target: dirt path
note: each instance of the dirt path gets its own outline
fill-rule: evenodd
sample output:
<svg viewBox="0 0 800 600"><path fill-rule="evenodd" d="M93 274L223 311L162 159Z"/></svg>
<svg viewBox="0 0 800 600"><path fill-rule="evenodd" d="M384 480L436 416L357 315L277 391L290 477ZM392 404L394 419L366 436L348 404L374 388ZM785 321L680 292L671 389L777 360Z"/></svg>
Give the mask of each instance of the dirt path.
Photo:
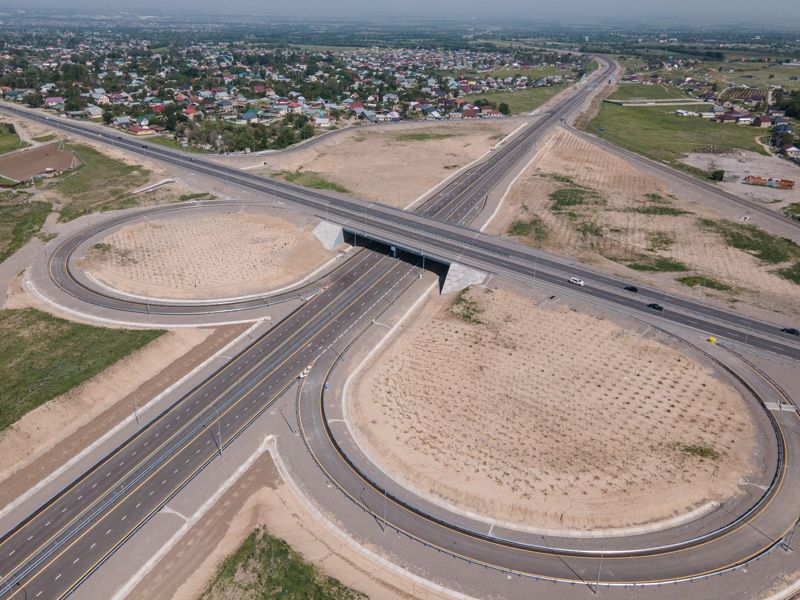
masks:
<svg viewBox="0 0 800 600"><path fill-rule="evenodd" d="M625 330L612 322L570 310L538 307L532 301L505 290L474 288L451 310L452 296L431 299L411 325L372 361L351 389L350 412L358 438L381 466L421 493L484 516L540 528L588 530L635 526L679 515L711 501L722 501L738 494L740 478L750 472L755 430L742 397L709 369L659 341Z"/></svg>

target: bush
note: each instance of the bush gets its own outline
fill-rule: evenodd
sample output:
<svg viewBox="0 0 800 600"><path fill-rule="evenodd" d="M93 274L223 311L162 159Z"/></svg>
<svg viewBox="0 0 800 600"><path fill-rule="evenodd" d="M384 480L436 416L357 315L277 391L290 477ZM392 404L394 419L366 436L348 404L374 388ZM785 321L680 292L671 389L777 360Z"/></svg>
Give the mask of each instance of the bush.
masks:
<svg viewBox="0 0 800 600"><path fill-rule="evenodd" d="M725 175L725 171L721 169L717 169L712 171L711 171L709 175L709 179L713 181L723 181Z"/></svg>

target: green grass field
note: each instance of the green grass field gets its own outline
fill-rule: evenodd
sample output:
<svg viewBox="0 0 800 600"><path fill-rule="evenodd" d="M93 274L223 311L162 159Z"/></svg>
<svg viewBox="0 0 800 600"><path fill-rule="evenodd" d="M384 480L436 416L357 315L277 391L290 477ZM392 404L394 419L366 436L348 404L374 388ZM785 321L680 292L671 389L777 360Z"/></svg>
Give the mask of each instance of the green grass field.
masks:
<svg viewBox="0 0 800 600"><path fill-rule="evenodd" d="M517 114L531 111L539 106L566 88L566 84L561 84L545 87L506 92L495 91L469 97L471 101L481 99L497 104L504 103L508 104L511 114Z"/></svg>
<svg viewBox="0 0 800 600"><path fill-rule="evenodd" d="M201 597L204 600L250 599L313 600L366 600L366 596L345 586L336 579L326 576L306 561L284 541L272 536L263 528L258 528L248 536L239 548L222 562L215 576Z"/></svg>
<svg viewBox="0 0 800 600"><path fill-rule="evenodd" d="M275 175L288 181L305 187L317 189L324 189L336 191L342 193L348 193L351 191L339 184L327 180L317 173L312 171L303 171L298 169L297 171L282 171L275 174Z"/></svg>
<svg viewBox="0 0 800 600"><path fill-rule="evenodd" d="M589 130L618 145L657 160L678 165L680 157L693 152L729 152L741 149L766 155L766 151L755 141L763 133L756 128L711 122L699 118L678 116L673 113L678 107L625 107L604 102L598 114L590 123Z"/></svg>
<svg viewBox="0 0 800 600"><path fill-rule="evenodd" d="M40 231L53 206L49 203L39 201L27 202L28 194L23 193L15 195L11 192L0 193L0 262L4 261L25 244Z"/></svg>
<svg viewBox="0 0 800 600"><path fill-rule="evenodd" d="M23 148L29 145L21 140L15 132L14 128L11 124L0 123L0 154L5 153Z"/></svg>
<svg viewBox="0 0 800 600"><path fill-rule="evenodd" d="M0 405L0 431L4 430L30 411L50 400L74 388L124 357L165 333L157 331L107 329L66 321L31 308L0 311L0 336L4 340L0 347Z"/></svg>
<svg viewBox="0 0 800 600"><path fill-rule="evenodd" d="M129 165L109 157L88 146L82 145L71 145L70 148L82 162L78 169L63 176L54 184L54 189L63 195L67 201L61 212L60 221L68 221L83 215L103 210L109 206L117 204L129 191L146 183L150 175L150 171L138 165Z"/></svg>
<svg viewBox="0 0 800 600"><path fill-rule="evenodd" d="M659 100L674 99L682 99L687 97L681 90L673 86L663 85L650 85L634 84L620 84L617 90L609 96L609 99L618 100L641 99L655 99Z"/></svg>

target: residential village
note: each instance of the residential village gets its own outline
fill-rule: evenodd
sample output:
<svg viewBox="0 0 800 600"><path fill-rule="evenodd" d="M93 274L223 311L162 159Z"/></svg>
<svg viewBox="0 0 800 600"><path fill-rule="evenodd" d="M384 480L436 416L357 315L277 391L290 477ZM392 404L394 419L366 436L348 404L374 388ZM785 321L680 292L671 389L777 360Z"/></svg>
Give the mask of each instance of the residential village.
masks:
<svg viewBox="0 0 800 600"><path fill-rule="evenodd" d="M627 74L622 77L620 84L661 85L672 86L684 94L684 99L698 102L673 110L678 117L697 118L716 121L722 124L763 129L772 152L800 164L800 128L797 124L800 95L796 90L789 91L779 84L757 85L738 83L723 86L717 80L718 71L710 69L701 62L678 60L670 60L657 65L652 69L645 68L641 71ZM677 105L682 104L680 94L659 99L647 99L647 104ZM800 68L797 68L797 75L789 78L793 81L800 80Z"/></svg>
<svg viewBox="0 0 800 600"><path fill-rule="evenodd" d="M136 136L160 137L162 142L214 152L244 152L283 148L327 130L361 124L420 119L435 120L501 118L510 112L505 104L480 99L485 92L511 92L572 82L583 74L582 58L570 54L542 53L535 62L519 61L513 52L387 48L337 49L268 48L258 44L199 41L183 45L155 47L152 43L131 39L120 42L94 35L70 45L48 44L46 53L22 46L4 49L0 57L5 69L0 80L0 92L4 100L19 102L73 118L98 120Z"/></svg>

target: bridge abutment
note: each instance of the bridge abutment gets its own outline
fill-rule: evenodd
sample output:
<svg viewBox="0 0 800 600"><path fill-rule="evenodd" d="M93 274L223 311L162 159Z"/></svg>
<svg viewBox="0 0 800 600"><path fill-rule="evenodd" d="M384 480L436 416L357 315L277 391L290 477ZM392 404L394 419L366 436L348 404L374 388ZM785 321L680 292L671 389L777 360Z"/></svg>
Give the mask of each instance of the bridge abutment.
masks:
<svg viewBox="0 0 800 600"><path fill-rule="evenodd" d="M441 290L441 294L446 294L452 292L460 291L472 285L477 285L482 283L486 280L487 276L486 272L459 264L454 262L450 264L444 283Z"/></svg>

